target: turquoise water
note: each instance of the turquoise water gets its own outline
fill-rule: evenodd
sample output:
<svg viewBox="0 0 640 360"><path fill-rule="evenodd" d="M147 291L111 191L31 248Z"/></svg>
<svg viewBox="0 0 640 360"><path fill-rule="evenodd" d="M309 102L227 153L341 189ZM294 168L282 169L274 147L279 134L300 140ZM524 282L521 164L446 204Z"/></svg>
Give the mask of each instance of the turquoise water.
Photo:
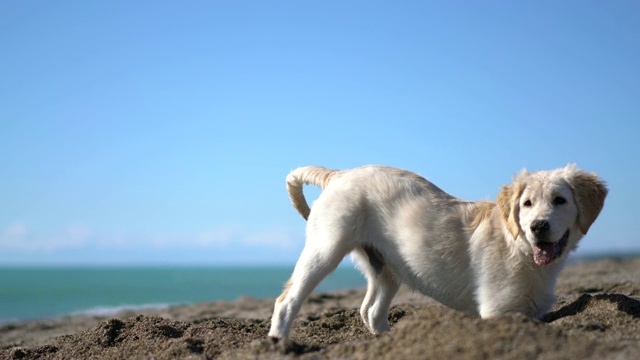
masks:
<svg viewBox="0 0 640 360"><path fill-rule="evenodd" d="M240 296L263 298L278 297L293 267L224 267L180 268L161 267L157 268L0 268L0 323L51 318L74 314L108 314L123 309L161 308L171 305L236 299ZM363 276L354 269L340 267L320 284L316 291L328 291L366 286Z"/></svg>

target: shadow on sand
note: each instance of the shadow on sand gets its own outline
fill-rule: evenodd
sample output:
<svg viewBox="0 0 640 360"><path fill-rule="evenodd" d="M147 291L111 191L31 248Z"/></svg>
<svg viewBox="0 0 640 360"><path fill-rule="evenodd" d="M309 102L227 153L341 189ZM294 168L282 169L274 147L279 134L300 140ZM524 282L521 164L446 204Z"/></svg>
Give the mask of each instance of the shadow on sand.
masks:
<svg viewBox="0 0 640 360"><path fill-rule="evenodd" d="M618 310L626 313L636 318L640 318L640 301L622 294L599 294L595 295L583 294L574 301L555 311L549 313L542 317L542 321L549 323L565 317L577 315L586 309L588 305L595 301L607 301L618 305L617 306Z"/></svg>

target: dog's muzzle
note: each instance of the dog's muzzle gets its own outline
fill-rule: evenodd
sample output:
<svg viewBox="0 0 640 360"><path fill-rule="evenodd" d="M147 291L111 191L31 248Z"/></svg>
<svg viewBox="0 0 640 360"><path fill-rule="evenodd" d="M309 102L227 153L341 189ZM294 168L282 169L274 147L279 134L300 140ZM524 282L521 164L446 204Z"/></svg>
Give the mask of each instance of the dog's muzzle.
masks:
<svg viewBox="0 0 640 360"><path fill-rule="evenodd" d="M533 258L535 263L540 266L544 266L549 264L561 256L568 243L568 240L570 232L568 229L559 241L555 242L547 242L543 241L533 244L533 251L534 249Z"/></svg>

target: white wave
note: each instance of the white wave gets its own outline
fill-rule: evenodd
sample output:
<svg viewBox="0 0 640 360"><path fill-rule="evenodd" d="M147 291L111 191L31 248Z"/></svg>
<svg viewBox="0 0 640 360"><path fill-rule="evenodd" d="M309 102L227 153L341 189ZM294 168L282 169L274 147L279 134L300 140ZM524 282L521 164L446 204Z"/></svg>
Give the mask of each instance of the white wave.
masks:
<svg viewBox="0 0 640 360"><path fill-rule="evenodd" d="M121 312L129 311L134 312L145 311L164 310L176 304L157 303L159 304L132 305L112 306L103 306L95 307L90 309L78 311L73 312L68 315L72 316L97 316L102 317L107 316L111 316Z"/></svg>

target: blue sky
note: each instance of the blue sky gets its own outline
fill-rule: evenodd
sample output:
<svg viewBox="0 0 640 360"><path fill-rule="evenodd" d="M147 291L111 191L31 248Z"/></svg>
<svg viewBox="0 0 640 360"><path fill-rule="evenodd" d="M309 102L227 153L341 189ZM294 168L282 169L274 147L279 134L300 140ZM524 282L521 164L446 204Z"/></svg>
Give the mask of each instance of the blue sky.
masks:
<svg viewBox="0 0 640 360"><path fill-rule="evenodd" d="M291 206L283 183L292 168L312 164L347 169L366 164L383 164L405 168L422 174L453 195L470 200L492 199L519 169L552 169L572 162L605 178L611 190L602 214L582 242L579 253L640 251L636 214L640 196L637 186L640 175L640 22L636 21L640 8L636 1L437 2L125 1L1 1L0 6L0 246L0 265L31 264L292 264L304 244L304 222ZM320 191L310 190L310 199Z"/></svg>

